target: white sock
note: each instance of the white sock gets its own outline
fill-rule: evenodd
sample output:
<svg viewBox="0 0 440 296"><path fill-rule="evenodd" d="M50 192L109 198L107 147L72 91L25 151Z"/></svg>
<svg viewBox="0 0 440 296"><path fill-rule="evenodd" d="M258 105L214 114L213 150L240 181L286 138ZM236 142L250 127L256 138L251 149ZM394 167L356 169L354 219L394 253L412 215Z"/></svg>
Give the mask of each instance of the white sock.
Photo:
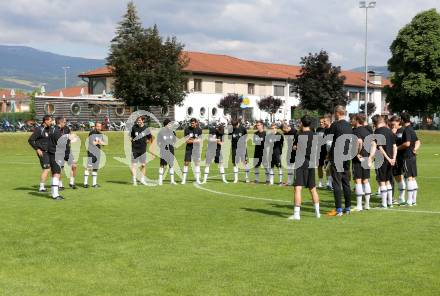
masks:
<svg viewBox="0 0 440 296"><path fill-rule="evenodd" d="M247 163L245 166L245 180L248 181L249 181L249 175L250 171L249 166Z"/></svg>
<svg viewBox="0 0 440 296"><path fill-rule="evenodd" d="M266 183L270 181L270 172L268 168L265 168L265 179Z"/></svg>
<svg viewBox="0 0 440 296"><path fill-rule="evenodd" d="M84 173L84 185L87 185L88 183L89 172L87 169Z"/></svg>
<svg viewBox="0 0 440 296"><path fill-rule="evenodd" d="M141 180L140 178L141 183L145 183L145 175L142 174L141 176Z"/></svg>
<svg viewBox="0 0 440 296"><path fill-rule="evenodd" d="M270 169L270 184L273 185L274 183L274 170L272 169Z"/></svg>
<svg viewBox="0 0 440 296"><path fill-rule="evenodd" d="M188 166L184 166L183 169L182 184L185 184L186 182L187 175L188 171Z"/></svg>
<svg viewBox="0 0 440 296"><path fill-rule="evenodd" d="M53 198L55 198L59 196L58 190L59 188L59 179L55 177L52 177L51 188L51 193Z"/></svg>
<svg viewBox="0 0 440 296"><path fill-rule="evenodd" d="M322 187L324 180L323 182L323 178L319 178L319 180L318 187Z"/></svg>
<svg viewBox="0 0 440 296"><path fill-rule="evenodd" d="M225 170L222 164L221 166L220 164L219 169L220 172L223 182L227 183L225 182L227 182L225 172Z"/></svg>
<svg viewBox="0 0 440 296"><path fill-rule="evenodd" d="M58 182L59 186L58 184L59 187L63 187L63 184L61 179L59 179L59 184Z"/></svg>
<svg viewBox="0 0 440 296"><path fill-rule="evenodd" d="M132 180L133 184L137 184L137 180L136 176L132 176Z"/></svg>
<svg viewBox="0 0 440 296"><path fill-rule="evenodd" d="M97 184L97 177L98 173L95 171L93 171L92 174L92 186L98 185Z"/></svg>
<svg viewBox="0 0 440 296"><path fill-rule="evenodd" d="M407 199L407 203L410 204L414 203L414 194L415 186L414 181L408 181L407 188L408 197Z"/></svg>
<svg viewBox="0 0 440 296"><path fill-rule="evenodd" d="M159 184L161 185L163 182L164 169L165 168L161 167L159 169Z"/></svg>
<svg viewBox="0 0 440 296"><path fill-rule="evenodd" d="M399 182L398 183L399 197L399 201L400 203L404 203L405 201L405 182L403 181Z"/></svg>
<svg viewBox="0 0 440 296"><path fill-rule="evenodd" d="M70 183L69 184L73 186L75 183L75 177L71 176L70 179Z"/></svg>
<svg viewBox="0 0 440 296"><path fill-rule="evenodd" d="M362 210L362 196L364 195L363 188L362 184L358 183L360 184L355 184L355 188L357 204L357 209Z"/></svg>
<svg viewBox="0 0 440 296"><path fill-rule="evenodd" d="M172 167L169 168L170 181L171 183L175 183L174 174L174 168Z"/></svg>
<svg viewBox="0 0 440 296"><path fill-rule="evenodd" d="M200 166L195 166L195 172L196 182L199 183L200 183Z"/></svg>
<svg viewBox="0 0 440 296"><path fill-rule="evenodd" d="M279 184L282 184L283 180L283 172L281 166L279 169Z"/></svg>
<svg viewBox="0 0 440 296"><path fill-rule="evenodd" d="M299 218L300 216L300 207L298 206L294 206L294 216Z"/></svg>
<svg viewBox="0 0 440 296"><path fill-rule="evenodd" d="M363 185L363 189L365 196L365 208L369 209L370 208L369 201L370 203L371 193L371 188L370 183L364 183Z"/></svg>
<svg viewBox="0 0 440 296"><path fill-rule="evenodd" d="M40 182L40 188L38 189L42 190L45 189L45 183L44 182Z"/></svg>
<svg viewBox="0 0 440 296"><path fill-rule="evenodd" d="M414 178L414 185L415 187L413 193L413 203L416 204L417 200L418 186L417 182Z"/></svg>
<svg viewBox="0 0 440 296"><path fill-rule="evenodd" d="M233 167L234 177L234 183L238 182L238 171L239 171L237 166L235 166Z"/></svg>
<svg viewBox="0 0 440 296"><path fill-rule="evenodd" d="M388 194L387 186L382 186L380 187L382 202L382 206L385 208L387 208L387 192Z"/></svg>
<svg viewBox="0 0 440 296"><path fill-rule="evenodd" d="M207 166L205 167L204 176L203 183L207 182L207 181L209 174L210 169L209 166Z"/></svg>
<svg viewBox="0 0 440 296"><path fill-rule="evenodd" d="M317 218L320 218L320 207L319 203L314 203L315 210L315 214Z"/></svg>
<svg viewBox="0 0 440 296"><path fill-rule="evenodd" d="M288 185L293 185L293 180L294 172L293 168L288 168Z"/></svg>
<svg viewBox="0 0 440 296"><path fill-rule="evenodd" d="M392 206L393 204L393 192L391 184L389 184L388 183L387 188L388 204Z"/></svg>
<svg viewBox="0 0 440 296"><path fill-rule="evenodd" d="M260 168L258 167L256 167L254 168L255 182L259 182L260 176Z"/></svg>

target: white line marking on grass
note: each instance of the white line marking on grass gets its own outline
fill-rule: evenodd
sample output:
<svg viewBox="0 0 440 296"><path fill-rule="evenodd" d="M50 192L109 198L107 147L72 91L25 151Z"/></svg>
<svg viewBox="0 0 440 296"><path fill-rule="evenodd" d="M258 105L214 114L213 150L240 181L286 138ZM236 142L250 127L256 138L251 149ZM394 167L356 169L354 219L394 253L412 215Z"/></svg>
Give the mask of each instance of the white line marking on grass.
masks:
<svg viewBox="0 0 440 296"><path fill-rule="evenodd" d="M291 201L281 200L275 199L263 198L251 196L242 195L230 193L223 192L205 188L201 186L196 183L193 183L196 188L201 190L206 191L211 193L225 196L236 197L254 200L268 201L284 203L292 203Z"/></svg>
<svg viewBox="0 0 440 296"><path fill-rule="evenodd" d="M263 198L251 196L236 194L223 192L210 189L206 188L203 187L194 182L193 184L197 189L209 192L214 194L226 196L235 197L254 200L267 201L285 203L291 204L293 202L289 201L276 199ZM414 213L431 214L440 214L440 212L434 211L417 210L401 209L403 210L397 209L386 209L372 208L372 210L377 210L387 212L385 211L404 212Z"/></svg>

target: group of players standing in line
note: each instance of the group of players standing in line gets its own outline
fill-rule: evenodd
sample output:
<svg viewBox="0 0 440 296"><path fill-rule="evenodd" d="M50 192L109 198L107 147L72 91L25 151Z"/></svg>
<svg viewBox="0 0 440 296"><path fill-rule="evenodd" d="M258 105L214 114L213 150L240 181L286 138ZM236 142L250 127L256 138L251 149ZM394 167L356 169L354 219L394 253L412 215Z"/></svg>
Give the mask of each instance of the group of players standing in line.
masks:
<svg viewBox="0 0 440 296"><path fill-rule="evenodd" d="M387 120L383 116L375 115L372 119L374 130L367 123L362 115L355 115L350 118L350 122L346 121L346 111L344 107L336 106L334 114L334 122L329 115L320 118L320 125L314 132L311 127L313 121L308 115L302 117L299 131L286 123L281 126L282 134L275 123L266 132L263 121L257 121L252 139L255 146L253 158L254 182L260 183L260 167L263 166L267 184L273 185L275 177L274 169L278 168L278 185L294 185L294 213L289 219L300 220L301 194L303 186L310 190L315 208L316 217L320 218L319 197L316 189L315 170L317 166L319 179L318 188L326 187L333 190L335 202L335 209L327 214L331 216L340 216L351 213L351 192L350 179L353 177L357 199L355 211L369 210L372 193L370 183L370 169L378 152L385 160L376 168L376 177L382 202L380 208L393 207L394 203L411 206L416 204L418 186L416 180L417 173L416 156L420 143L411 125L410 116L403 112L400 117L394 116ZM202 148L202 131L196 119L190 119L190 125L183 131L186 143L181 185L186 183L189 166L193 161L195 181L199 184L206 183L210 172L210 164L217 163L223 183L228 183L225 172L223 156L226 150L221 148L225 142L225 137L230 136L234 179L234 183L238 182L240 163L245 171L245 183L250 182L250 169L246 147L247 139L247 131L238 120L232 120L232 129L228 130L222 125L210 128L205 158L205 169L202 181L200 167ZM51 194L53 199L62 200L58 190L63 188L61 178L61 171L66 161L71 169L69 185L74 190L77 165L72 154L70 144L75 138L68 128L63 117L57 117L53 127L51 116L44 116L42 125L29 138L30 145L36 150L43 171L40 178L40 191L46 191L44 185L50 170L52 171ZM141 174L140 183L146 185L147 144L152 144L154 140L149 128L145 125L143 117L139 117L130 132L132 151L131 156L133 185L137 185L137 169L139 164ZM169 167L170 183L176 185L174 166L175 161L174 150L177 139L171 120L166 119L157 136L157 145L160 151L159 185L163 184L165 168ZM92 187L98 187L97 180L101 146L106 144L98 122L88 137L88 160L84 175L84 187L88 189L88 179L91 171L92 177ZM337 167L335 146L338 138L347 135L356 135L356 156L351 160L344 160L341 167ZM287 183L283 183L282 153L285 143L287 147L285 158L287 165ZM317 146L315 139L316 135L323 137L330 135L332 140ZM393 190L396 183L399 193L398 201L393 200ZM381 142L369 136L373 134L382 135L385 141ZM349 154L350 146L349 140L344 146L344 155ZM327 176L327 184L324 184L324 171ZM65 147L61 152L56 149L61 146ZM342 196L344 196L344 206L342 206ZM297 155L302 159L297 162ZM405 200L405 189L408 195ZM370 146L369 152L365 146ZM366 140L371 142L366 145Z"/></svg>

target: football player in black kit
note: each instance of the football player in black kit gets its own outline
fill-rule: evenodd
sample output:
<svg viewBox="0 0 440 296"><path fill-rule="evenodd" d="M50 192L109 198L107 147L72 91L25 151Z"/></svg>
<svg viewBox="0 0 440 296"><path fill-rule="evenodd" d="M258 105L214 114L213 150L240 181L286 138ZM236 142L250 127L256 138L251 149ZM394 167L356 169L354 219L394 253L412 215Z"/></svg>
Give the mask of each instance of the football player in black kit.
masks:
<svg viewBox="0 0 440 296"><path fill-rule="evenodd" d="M392 170L394 178L398 188L399 192L399 196L398 203L401 204L405 204L405 192L406 186L403 174L403 150L398 150L396 160L396 162ZM395 136L396 146L399 147L402 143L402 137L404 129L401 125L401 119L397 116L392 116L389 121L391 130Z"/></svg>
<svg viewBox="0 0 440 296"><path fill-rule="evenodd" d="M169 166L170 184L175 185L177 184L174 177L174 163L175 159L174 152L174 146L177 140L176 134L173 128L171 120L165 119L163 123L163 126L159 132L157 136L157 144L159 148L160 152L160 157L159 180L158 185L163 185L163 177L165 168L167 165Z"/></svg>
<svg viewBox="0 0 440 296"><path fill-rule="evenodd" d="M397 148L395 141L395 138L391 130L387 126L384 118L380 115L376 115L372 118L375 129L374 134L381 135L386 139L384 144L377 143L377 148L383 156L384 160L381 166L377 168L377 178L379 182L381 194L382 201L381 208L393 207L393 200L392 189L390 180L392 179L392 167L396 164Z"/></svg>
<svg viewBox="0 0 440 296"><path fill-rule="evenodd" d="M311 163L311 159L313 144L314 133L310 130L311 119L307 114L301 118L301 130L294 143L294 148L297 152L297 159L295 163L295 180L294 184L295 188L294 195L294 214L287 219L292 220L300 220L300 210L302 199L301 193L303 187L308 188L311 194L314 205L316 218L320 218L319 201L319 197L316 189L315 178L315 171L316 163ZM298 157L304 158L301 161Z"/></svg>
<svg viewBox="0 0 440 296"><path fill-rule="evenodd" d="M281 159L282 149L284 141L284 137L278 130L276 123L271 123L271 129L269 133L267 133L265 143L265 147L268 151L268 155L270 160L270 177L269 179L270 185L274 185L274 168L277 167L279 171L279 180L278 185L282 185L283 178L283 174L281 164Z"/></svg>
<svg viewBox="0 0 440 296"><path fill-rule="evenodd" d="M72 189L76 189L75 183L75 179L77 171L77 163L71 150L71 142L73 141L77 141L79 138L71 132L70 128L66 125L63 126L65 127L61 128L62 135L67 135L67 140L65 153L64 162L62 166L60 167L63 169L66 162L70 168L70 170L69 187ZM60 177L59 184L60 190L64 189L62 181L62 174Z"/></svg>
<svg viewBox="0 0 440 296"><path fill-rule="evenodd" d="M221 152L221 148L224 142L224 125L219 125L216 127L211 127L209 130L208 144L206 154L206 167L205 167L203 183L206 183L208 178L211 163L214 162L218 164L223 183L228 183L226 179L224 166L223 165L223 160Z"/></svg>
<svg viewBox="0 0 440 296"><path fill-rule="evenodd" d="M100 187L97 183L98 172L101 156L101 149L102 145L105 145L103 134L101 133L102 127L101 123L97 122L93 130L89 132L88 141L88 149L87 153L88 157L87 166L84 173L84 188L89 188L88 182L88 178L90 174L90 170L92 173L92 187L95 188Z"/></svg>
<svg viewBox="0 0 440 296"><path fill-rule="evenodd" d="M293 149L293 145L295 140L296 139L298 134L295 128L287 123L283 123L282 130L283 131L287 147L286 155L287 171L288 178L287 179L287 185L291 186L292 184L293 186L294 176L294 164L296 156L296 150Z"/></svg>
<svg viewBox="0 0 440 296"><path fill-rule="evenodd" d="M200 178L200 165L201 149L202 133L202 129L198 126L198 122L194 117L190 121L190 126L184 129L184 135L186 139L186 146L184 162L183 175L181 184L185 184L186 182L188 170L188 166L191 161L195 162L194 173L196 178L196 182L201 185Z"/></svg>
<svg viewBox="0 0 440 296"><path fill-rule="evenodd" d="M259 183L260 179L260 166L263 164L263 168L265 168L266 172L266 182L269 182L269 168L268 164L264 163L263 162L264 154L264 146L266 134L264 130L264 124L262 120L257 120L255 126L256 130L253 136L253 142L255 146L253 160L254 161L253 165L254 167L255 183Z"/></svg>
<svg viewBox="0 0 440 296"><path fill-rule="evenodd" d="M130 135L132 144L132 155L131 159L132 165L131 164L132 179L133 185L136 186L137 184L137 165L139 162L141 169L140 167L141 176L140 183L144 185L148 185L145 180L146 168L146 159L147 143L151 144L153 140L152 134L145 124L144 119L141 115L136 121L136 125L133 125Z"/></svg>
<svg viewBox="0 0 440 296"><path fill-rule="evenodd" d="M401 118L404 128L402 136L402 144L397 148L403 151L403 164L404 174L407 179L407 189L408 197L406 203L409 207L410 206L416 205L417 200L417 196L418 186L416 181L417 173L417 167L416 158L417 152L421 145L421 143L411 125L410 116L408 113L402 113Z"/></svg>
<svg viewBox="0 0 440 296"><path fill-rule="evenodd" d="M67 144L68 136L63 133L63 129L66 121L63 117L57 117L55 120L56 125L50 129L48 151L52 175L51 190L51 195L54 200L63 200L64 198L59 195L59 181L61 174L61 167L63 166L65 155L65 148ZM61 141L62 137L66 138Z"/></svg>
<svg viewBox="0 0 440 296"><path fill-rule="evenodd" d="M322 144L321 148L318 161L318 174L319 182L317 187L319 188L323 188L324 186L324 170L326 167L328 162L327 161L327 153L328 155L327 146ZM322 137L323 137L328 134L328 130L330 126L331 122L331 118L329 116L325 116L320 118L320 125L316 130L316 134ZM327 172L327 185L330 189L332 186L331 177L328 170Z"/></svg>
<svg viewBox="0 0 440 296"><path fill-rule="evenodd" d="M328 213L328 216L342 216L344 211L346 214L350 214L351 200L350 175L350 164L348 160L342 161L342 170L338 171L336 165L342 155L348 155L351 147L348 137L352 134L352 126L345 120L346 110L344 106L338 105L335 109L335 120L330 127L328 133L329 134L333 135L333 140L330 148L329 155L330 167L333 185L333 192L335 200L335 210ZM340 137L347 140L344 142L343 151L335 151L337 142ZM343 210L342 206L342 194L344 195L345 207Z"/></svg>
<svg viewBox="0 0 440 296"><path fill-rule="evenodd" d="M28 142L31 146L36 152L39 159L42 170L40 177L40 181L39 190L41 192L46 192L45 183L49 174L50 170L50 164L48 152L47 153L49 142L49 136L50 128L52 124L52 119L50 115L45 115L42 122L41 126L37 127L32 134L28 140Z"/></svg>
<svg viewBox="0 0 440 296"><path fill-rule="evenodd" d="M369 181L370 177L370 169L373 162L376 149L375 141L370 141L370 154L365 149L365 141L368 136L372 134L370 132L364 125L364 117L360 115L356 115L351 118L351 124L353 128L353 133L357 138L357 154L352 161L352 173L355 184L355 191L357 199L357 204L354 211L361 211L365 208L367 210L370 210L371 186ZM362 197L365 196L365 207L362 205Z"/></svg>
<svg viewBox="0 0 440 296"><path fill-rule="evenodd" d="M238 164L243 163L245 167L245 180L247 184L249 181L249 168L247 162L247 151L246 147L247 131L241 124L239 120L235 120L231 121L233 129L231 134L232 136L231 144L232 148L232 158L234 177L234 183L238 183L238 171L239 173Z"/></svg>

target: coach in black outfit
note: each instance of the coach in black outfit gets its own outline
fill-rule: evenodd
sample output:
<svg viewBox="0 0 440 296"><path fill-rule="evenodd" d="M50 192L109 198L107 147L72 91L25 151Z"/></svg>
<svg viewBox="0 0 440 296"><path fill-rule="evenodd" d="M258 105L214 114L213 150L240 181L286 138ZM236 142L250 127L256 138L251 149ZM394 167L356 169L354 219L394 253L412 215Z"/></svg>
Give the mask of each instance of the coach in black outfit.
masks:
<svg viewBox="0 0 440 296"><path fill-rule="evenodd" d="M333 181L333 190L336 210L329 213L330 216L343 216L342 201L342 193L344 194L345 204L345 210L346 214L350 214L351 201L350 199L351 195L350 180L349 176L350 172L350 162L347 160L343 162L343 170L338 172L336 165L337 157L341 157L342 153L347 156L351 147L350 140L346 141L342 151L335 151L336 144L339 137L353 134L351 126L345 119L346 109L342 106L337 106L335 109L335 120L330 127L328 133L333 135L333 139L329 154L331 174Z"/></svg>
<svg viewBox="0 0 440 296"><path fill-rule="evenodd" d="M52 117L46 114L43 118L42 125L36 128L33 133L28 140L28 142L31 146L36 152L39 159L42 170L40 177L40 183L39 192L46 192L45 185L50 169L50 165L49 156L47 152L49 143L49 135L50 129L52 122Z"/></svg>

